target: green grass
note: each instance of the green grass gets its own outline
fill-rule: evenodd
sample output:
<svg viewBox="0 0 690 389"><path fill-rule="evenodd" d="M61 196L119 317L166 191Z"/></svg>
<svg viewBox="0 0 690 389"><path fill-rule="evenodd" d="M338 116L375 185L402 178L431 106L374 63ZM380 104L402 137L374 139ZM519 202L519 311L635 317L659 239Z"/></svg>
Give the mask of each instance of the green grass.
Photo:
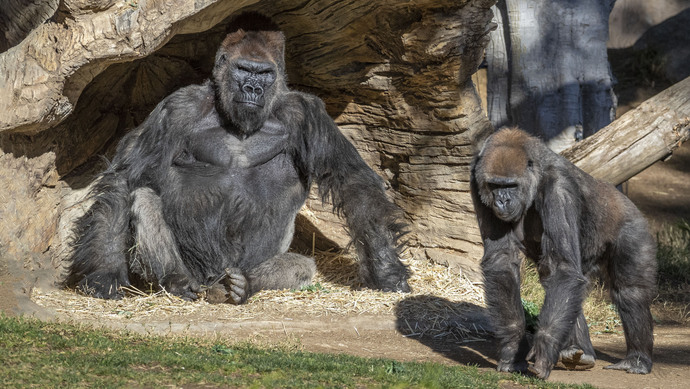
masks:
<svg viewBox="0 0 690 389"><path fill-rule="evenodd" d="M672 321L684 323L690 320L690 223L682 221L674 226L667 226L657 234L658 250L657 254L659 281L659 293L654 305L654 311L666 311L659 314ZM583 309L592 333L622 333L621 323L615 308L610 302L608 291L598 284L594 285L583 305ZM544 298L544 291L539 282L538 275L535 267L531 261L523 261L521 291L528 330L536 329L538 322L538 314Z"/></svg>
<svg viewBox="0 0 690 389"><path fill-rule="evenodd" d="M669 226L661 231L657 234L658 248L659 281L661 288L675 288L679 286L686 286L690 285L690 222L683 220L675 225Z"/></svg>
<svg viewBox="0 0 690 389"><path fill-rule="evenodd" d="M317 354L278 348L266 349L246 344L233 345L195 338L168 338L92 329L74 325L0 316L0 384L3 388L46 387L97 387L101 388L178 386L199 387L307 388L311 387L462 388L537 387L542 388L571 387L519 376L480 371L474 367L402 362L380 359L367 359L344 355Z"/></svg>

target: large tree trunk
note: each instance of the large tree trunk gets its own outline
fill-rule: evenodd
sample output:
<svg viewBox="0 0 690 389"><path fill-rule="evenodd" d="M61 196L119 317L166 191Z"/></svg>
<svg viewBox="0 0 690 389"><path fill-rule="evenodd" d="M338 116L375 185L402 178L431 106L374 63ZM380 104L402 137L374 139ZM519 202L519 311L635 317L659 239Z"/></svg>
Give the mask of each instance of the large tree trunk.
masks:
<svg viewBox="0 0 690 389"><path fill-rule="evenodd" d="M21 42L31 31L49 18L53 16L58 8L59 0L3 0L0 10L0 53L5 51Z"/></svg>
<svg viewBox="0 0 690 389"><path fill-rule="evenodd" d="M516 125L533 134L540 136L554 151L561 151L573 145L577 139L589 136L612 121L614 117L616 104L606 47L608 32L608 17L615 0L500 0L494 9L499 28L491 34L491 41L487 50L488 75L487 96L489 117L495 127Z"/></svg>
<svg viewBox="0 0 690 389"><path fill-rule="evenodd" d="M593 176L616 185L622 183L659 160L671 155L672 151L690 138L690 76L643 103L635 109L628 112L593 136L584 140L568 150L563 151L562 155Z"/></svg>
<svg viewBox="0 0 690 389"><path fill-rule="evenodd" d="M0 176L8 180L0 189L0 256L28 267L54 269L59 263L48 261L63 254L71 220L84 209L77 201L93 179L93 172L103 167L98 155L110 155L119 137L142 121L159 100L179 87L208 77L216 50L230 19L243 11L259 11L273 18L287 35L287 72L292 87L314 93L325 101L330 114L372 167L386 179L392 199L403 208L412 228L408 239L414 256L442 261L465 260L471 265L481 256L481 247L468 190L469 167L476 137L484 137L492 128L482 111L470 77L482 59L491 26L493 0L394 0L354 1L249 0L239 1L203 0L96 1L91 0L62 0L57 15L31 32L27 38L0 55ZM329 207L312 196L301 222L343 246L348 239Z"/></svg>

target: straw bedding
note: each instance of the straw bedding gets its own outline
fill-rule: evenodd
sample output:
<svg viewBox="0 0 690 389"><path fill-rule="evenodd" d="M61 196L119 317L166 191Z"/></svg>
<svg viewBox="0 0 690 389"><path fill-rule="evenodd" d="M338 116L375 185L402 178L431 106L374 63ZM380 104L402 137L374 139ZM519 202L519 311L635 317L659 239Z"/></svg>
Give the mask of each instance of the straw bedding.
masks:
<svg viewBox="0 0 690 389"><path fill-rule="evenodd" d="M238 322L256 320L269 320L299 313L303 317L378 315L393 317L403 324L400 330L407 335L452 335L465 338L485 330L473 322L465 320L468 314L474 314L484 305L481 286L471 282L461 274L454 273L444 266L433 264L425 260L411 259L411 252L403 254L403 262L409 266L412 275L409 281L413 293L385 293L361 287L358 281L356 260L353 254L346 252L315 252L318 270L313 285L302 290L260 291L245 304L238 306L227 304L210 304L203 299L194 302L184 301L163 291L149 292L128 288L126 297L120 300L104 300L88 297L71 290L34 290L31 297L37 304L54 310L59 316L80 322L88 320L93 322L116 321L172 321L194 317L194 321L215 320Z"/></svg>

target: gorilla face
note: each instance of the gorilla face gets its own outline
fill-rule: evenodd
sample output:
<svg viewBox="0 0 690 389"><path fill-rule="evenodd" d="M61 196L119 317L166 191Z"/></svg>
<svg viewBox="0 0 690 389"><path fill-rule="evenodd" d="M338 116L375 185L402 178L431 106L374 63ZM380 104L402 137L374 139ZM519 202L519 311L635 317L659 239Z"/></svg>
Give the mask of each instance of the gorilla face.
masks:
<svg viewBox="0 0 690 389"><path fill-rule="evenodd" d="M236 89L234 93L234 102L240 106L245 105L240 109L253 109L262 110L266 104L265 93L274 83L276 78L276 71L275 66L271 63L251 61L252 60L239 59L230 66L231 77L234 82L230 85Z"/></svg>
<svg viewBox="0 0 690 389"><path fill-rule="evenodd" d="M539 167L534 163L535 159L529 153L531 139L521 132L511 132L505 129L498 141L494 138L487 142L480 153L475 169L476 180L479 186L479 193L482 203L491 209L497 218L507 222L516 222L523 216L534 200L539 180Z"/></svg>
<svg viewBox="0 0 690 389"><path fill-rule="evenodd" d="M223 119L242 134L249 135L259 130L271 114L275 97L287 89L285 84L283 51L284 47L284 38L281 32L267 31L245 31L240 29L226 38L217 53L212 81L216 96L216 107Z"/></svg>
<svg viewBox="0 0 690 389"><path fill-rule="evenodd" d="M491 207L495 215L500 219L506 221L515 221L523 214L524 208L524 202L521 196L521 191L516 179L512 178L490 178L487 183L487 187L491 194L491 203L486 205Z"/></svg>

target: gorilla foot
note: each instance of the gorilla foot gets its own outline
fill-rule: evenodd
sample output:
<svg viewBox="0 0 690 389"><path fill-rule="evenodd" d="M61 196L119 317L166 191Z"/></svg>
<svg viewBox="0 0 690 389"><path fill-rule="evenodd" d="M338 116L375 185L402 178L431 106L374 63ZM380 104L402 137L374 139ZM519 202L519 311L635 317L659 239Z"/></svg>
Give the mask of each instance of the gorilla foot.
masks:
<svg viewBox="0 0 690 389"><path fill-rule="evenodd" d="M200 285L195 281L186 276L177 274L173 274L168 276L161 282L161 286L166 292L179 297L187 301L194 301L198 299L198 294L201 290Z"/></svg>
<svg viewBox="0 0 690 389"><path fill-rule="evenodd" d="M246 278L238 268L226 268L223 275L206 290L206 298L209 303L228 303L237 305L245 302L249 296L249 284Z"/></svg>
<svg viewBox="0 0 690 389"><path fill-rule="evenodd" d="M620 370L624 370L629 373L638 374L647 374L651 372L652 368L652 364L651 360L641 355L635 356L629 356L617 363L604 367L605 369Z"/></svg>
<svg viewBox="0 0 690 389"><path fill-rule="evenodd" d="M572 346L565 349L560 352L560 360L567 369L572 370L585 370L593 368L595 364L595 356L585 354L584 351L574 346Z"/></svg>
<svg viewBox="0 0 690 389"><path fill-rule="evenodd" d="M106 278L104 277L94 277L95 279L85 278L77 284L76 289L87 295L97 298L118 300L124 298L124 293L121 289L121 286L129 286L129 284L124 285L120 284L116 281L110 282L100 282L96 280L99 278Z"/></svg>

